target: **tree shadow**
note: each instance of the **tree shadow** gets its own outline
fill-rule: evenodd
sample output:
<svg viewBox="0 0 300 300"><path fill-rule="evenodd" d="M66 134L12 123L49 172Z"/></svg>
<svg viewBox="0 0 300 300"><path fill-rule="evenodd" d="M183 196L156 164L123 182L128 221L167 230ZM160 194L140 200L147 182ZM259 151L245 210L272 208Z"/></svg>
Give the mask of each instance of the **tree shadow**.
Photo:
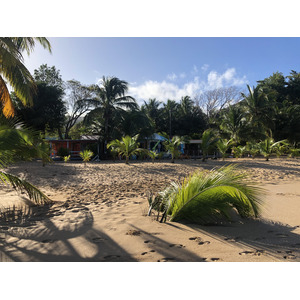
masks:
<svg viewBox="0 0 300 300"><path fill-rule="evenodd" d="M67 213L71 214L74 213L74 208L66 213L50 217L43 216L42 219L35 222L33 218L26 226L16 226L8 224L5 226L0 226L0 261L19 261L42 262L103 262L126 261L134 262L136 260L106 234L92 227L94 222L92 213L85 207L80 208L77 203L75 211L80 210L73 219L78 221L72 224L72 218L70 218L70 222L66 222ZM62 222L59 222L60 218Z"/></svg>
<svg viewBox="0 0 300 300"><path fill-rule="evenodd" d="M146 252L143 252L142 255L145 255L152 252L156 252L162 256L162 258L158 259L157 262L205 262L207 258L202 257L186 249L184 245L178 244L171 244L163 239L159 238L159 233L151 233L144 231L140 228L134 225L130 224L131 227L138 231L142 233L142 237L144 238L144 244L150 249Z"/></svg>
<svg viewBox="0 0 300 300"><path fill-rule="evenodd" d="M263 219L252 220L250 219L243 220L242 222L235 222L219 225L213 225L207 226L189 223L184 221L179 223L184 224L197 231L210 236L215 239L224 243L232 244L238 246L246 246L253 249L252 251L245 251L238 254L243 255L255 255L258 253L263 253L266 255L282 260L287 260L300 261L300 226L293 227L288 225Z"/></svg>

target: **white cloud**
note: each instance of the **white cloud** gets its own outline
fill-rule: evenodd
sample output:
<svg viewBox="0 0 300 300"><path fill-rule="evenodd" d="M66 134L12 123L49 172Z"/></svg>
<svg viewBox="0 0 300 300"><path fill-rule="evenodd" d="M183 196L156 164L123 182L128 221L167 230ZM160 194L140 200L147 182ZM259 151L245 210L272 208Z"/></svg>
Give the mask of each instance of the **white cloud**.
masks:
<svg viewBox="0 0 300 300"><path fill-rule="evenodd" d="M246 76L240 77L236 74L235 68L229 68L223 73L219 73L215 71L212 71L208 73L207 80L200 80L198 76L195 77L181 86L172 82L165 81L160 82L151 80L146 81L139 85L131 85L129 88L128 94L136 98L139 104L143 104L144 100L148 100L150 98L156 98L157 100L165 102L168 99L179 101L183 97L187 95L193 98L195 96L202 93L203 91L217 88L236 85L237 86L241 86L248 83ZM175 76L170 76L170 80L176 76L178 79L178 76L174 74Z"/></svg>
<svg viewBox="0 0 300 300"><path fill-rule="evenodd" d="M167 76L167 80L168 79L172 81L176 80L177 79L177 75L174 73L170 74L168 74Z"/></svg>
<svg viewBox="0 0 300 300"><path fill-rule="evenodd" d="M196 65L193 65L193 71L194 73L198 73L198 69Z"/></svg>
<svg viewBox="0 0 300 300"><path fill-rule="evenodd" d="M204 64L201 68L202 71L205 72L208 70L209 66L208 64Z"/></svg>
<svg viewBox="0 0 300 300"><path fill-rule="evenodd" d="M184 77L185 79L186 75L183 71L183 73L180 73L179 77L183 79Z"/></svg>
<svg viewBox="0 0 300 300"><path fill-rule="evenodd" d="M211 71L208 75L207 77L207 81L209 89L221 88L222 87L232 85L242 85L247 83L248 82L245 75L241 78L237 77L236 71L235 68L228 68L223 74L219 74L219 73L215 71Z"/></svg>

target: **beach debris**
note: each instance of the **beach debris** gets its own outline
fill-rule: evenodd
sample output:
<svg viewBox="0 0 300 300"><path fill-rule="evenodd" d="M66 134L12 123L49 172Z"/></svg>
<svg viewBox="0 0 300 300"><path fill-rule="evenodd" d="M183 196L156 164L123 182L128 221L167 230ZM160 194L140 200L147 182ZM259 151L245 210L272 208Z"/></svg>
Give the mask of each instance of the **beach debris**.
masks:
<svg viewBox="0 0 300 300"><path fill-rule="evenodd" d="M126 235L137 236L138 236L142 233L140 231L136 230L128 230L126 233Z"/></svg>

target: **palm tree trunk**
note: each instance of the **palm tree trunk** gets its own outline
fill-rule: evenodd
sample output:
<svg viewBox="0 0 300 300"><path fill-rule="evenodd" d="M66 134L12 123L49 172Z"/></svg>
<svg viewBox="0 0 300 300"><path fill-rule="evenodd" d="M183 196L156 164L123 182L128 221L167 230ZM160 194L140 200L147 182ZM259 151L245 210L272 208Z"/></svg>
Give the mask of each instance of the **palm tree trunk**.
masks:
<svg viewBox="0 0 300 300"><path fill-rule="evenodd" d="M129 156L126 156L126 160L125 163L128 164L129 164Z"/></svg>

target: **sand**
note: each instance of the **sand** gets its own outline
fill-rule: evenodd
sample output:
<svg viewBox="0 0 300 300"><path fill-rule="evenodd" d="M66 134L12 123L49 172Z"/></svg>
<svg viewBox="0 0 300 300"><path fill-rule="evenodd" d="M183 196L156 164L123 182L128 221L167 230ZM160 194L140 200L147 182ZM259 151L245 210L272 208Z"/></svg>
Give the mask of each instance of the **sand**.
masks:
<svg viewBox="0 0 300 300"><path fill-rule="evenodd" d="M20 224L0 224L0 261L47 261L63 262L67 261L120 262L273 262L281 261L290 262L300 261L300 159L273 158L268 162L262 159L246 159L209 160L203 163L199 160L178 160L173 164L168 160L156 163L135 161L126 166L123 162L93 162L85 165L79 162L56 162L45 167L39 162L20 163L11 167L9 171L33 183L54 200L55 204L48 208L34 209L35 215ZM172 222L160 223L155 220L155 216L146 216L148 208L147 196L150 191L154 193L162 189L172 181L180 179L197 169L211 169L230 163L239 163L241 172L246 172L251 179L267 190L262 216L255 220L236 219L236 221L217 226L204 226L183 222ZM1 187L0 202L5 207L15 205L30 205L24 194L20 194L7 187Z"/></svg>

